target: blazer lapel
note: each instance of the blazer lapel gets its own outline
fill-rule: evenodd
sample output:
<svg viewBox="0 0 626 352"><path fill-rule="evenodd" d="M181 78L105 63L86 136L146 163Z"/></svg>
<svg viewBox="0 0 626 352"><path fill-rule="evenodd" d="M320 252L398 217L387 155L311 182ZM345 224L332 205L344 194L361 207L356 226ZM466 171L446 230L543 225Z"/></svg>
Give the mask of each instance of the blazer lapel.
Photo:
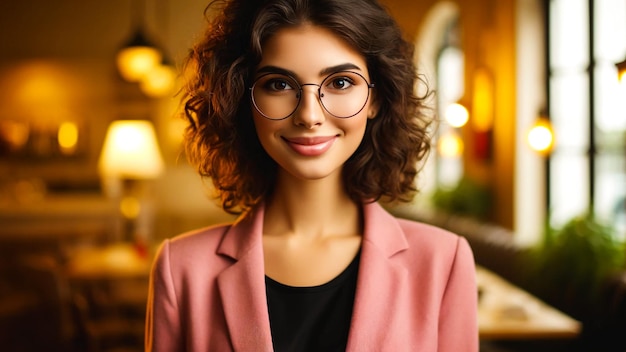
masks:
<svg viewBox="0 0 626 352"><path fill-rule="evenodd" d="M217 252L235 259L235 263L219 275L217 279L219 290L232 343L235 351L273 351L266 297L264 274L262 238L263 216L263 206L244 217L230 228Z"/></svg>
<svg viewBox="0 0 626 352"><path fill-rule="evenodd" d="M408 279L407 269L393 262L392 256L408 247L404 234L396 220L378 204L373 203L364 205L364 216L365 222L358 279L351 326L348 342L347 351L380 350L376 347L402 346L402 339L407 336L405 330L409 324L401 320L404 314L398 314L402 309L406 309L405 303L410 301L406 287Z"/></svg>
<svg viewBox="0 0 626 352"><path fill-rule="evenodd" d="M403 233L396 220L377 203L364 205L364 217L365 221L358 280L347 350L356 352L375 349L382 346L402 346L402 339L406 337L409 324L401 319L403 315L398 313L410 299L406 287L408 279L407 269L393 262L392 256L405 249L408 245ZM264 208L260 207L233 225L225 236L217 252L230 257L236 262L218 276L218 285L233 346L235 351L273 351L265 287L263 257L262 234Z"/></svg>

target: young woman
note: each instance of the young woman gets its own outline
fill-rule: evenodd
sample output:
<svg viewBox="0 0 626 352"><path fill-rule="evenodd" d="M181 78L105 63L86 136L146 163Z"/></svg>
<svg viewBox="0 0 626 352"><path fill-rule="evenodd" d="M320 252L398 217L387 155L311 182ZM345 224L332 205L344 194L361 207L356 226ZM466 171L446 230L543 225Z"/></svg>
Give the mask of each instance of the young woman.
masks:
<svg viewBox="0 0 626 352"><path fill-rule="evenodd" d="M472 253L465 239L443 230L390 216L376 201L408 200L415 191L414 178L429 147L428 120L423 112L423 98L413 95L417 77L412 63L413 51L388 13L374 0L235 0L212 3L217 13L203 39L191 51L188 63L191 78L185 90L186 148L188 158L202 176L212 179L225 210L243 213L234 224L212 226L163 242L153 268L147 316L146 350L164 351L478 351L476 307L477 297Z"/></svg>

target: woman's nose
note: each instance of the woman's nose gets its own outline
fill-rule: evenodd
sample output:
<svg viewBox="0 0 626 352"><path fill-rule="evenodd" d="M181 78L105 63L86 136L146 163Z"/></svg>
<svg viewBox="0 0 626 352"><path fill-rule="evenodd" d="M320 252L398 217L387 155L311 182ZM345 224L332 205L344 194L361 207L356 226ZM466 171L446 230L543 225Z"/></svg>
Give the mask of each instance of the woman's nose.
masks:
<svg viewBox="0 0 626 352"><path fill-rule="evenodd" d="M302 85L300 101L298 108L294 114L293 118L294 124L311 129L322 124L325 120L325 111L321 104L318 87L319 86L311 84L312 85Z"/></svg>

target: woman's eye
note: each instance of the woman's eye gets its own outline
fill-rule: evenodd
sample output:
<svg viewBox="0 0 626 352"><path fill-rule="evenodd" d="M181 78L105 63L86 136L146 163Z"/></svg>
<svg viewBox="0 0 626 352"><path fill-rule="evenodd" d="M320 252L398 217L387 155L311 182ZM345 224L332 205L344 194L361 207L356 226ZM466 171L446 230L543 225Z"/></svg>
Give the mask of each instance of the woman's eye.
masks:
<svg viewBox="0 0 626 352"><path fill-rule="evenodd" d="M329 83L330 88L334 89L343 90L349 88L353 83L354 82L347 77L337 77L332 79Z"/></svg>
<svg viewBox="0 0 626 352"><path fill-rule="evenodd" d="M267 90L274 91L281 91L293 89L287 80L283 79L272 79L267 81L264 85L264 86Z"/></svg>

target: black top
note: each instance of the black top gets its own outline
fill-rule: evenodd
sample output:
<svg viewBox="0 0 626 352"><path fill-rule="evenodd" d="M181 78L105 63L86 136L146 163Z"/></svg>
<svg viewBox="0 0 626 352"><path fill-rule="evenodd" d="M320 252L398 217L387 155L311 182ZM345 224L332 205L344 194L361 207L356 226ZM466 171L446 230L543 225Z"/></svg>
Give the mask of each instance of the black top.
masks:
<svg viewBox="0 0 626 352"><path fill-rule="evenodd" d="M266 276L266 287L271 330L274 348L275 352L308 351L345 351L347 343L355 295L359 261L358 253L349 266L340 274L332 280L322 285L310 287L295 287L282 284Z"/></svg>

